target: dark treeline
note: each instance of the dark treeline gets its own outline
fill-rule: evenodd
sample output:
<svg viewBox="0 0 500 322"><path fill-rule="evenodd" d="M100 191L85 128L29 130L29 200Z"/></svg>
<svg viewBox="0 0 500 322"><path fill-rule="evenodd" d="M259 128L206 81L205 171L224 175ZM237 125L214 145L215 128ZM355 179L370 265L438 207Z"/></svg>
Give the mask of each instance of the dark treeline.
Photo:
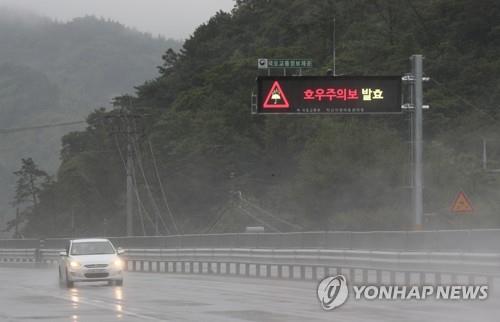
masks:
<svg viewBox="0 0 500 322"><path fill-rule="evenodd" d="M248 225L266 225L269 230L407 229L411 223L411 210L408 114L385 117L348 116L322 117L265 117L250 115L250 95L255 86L257 58L313 58L315 68L307 73L323 75L332 64L332 16L337 20L337 73L351 75L381 75L402 74L409 71L408 57L416 52L425 55L424 72L433 79L425 85L425 102L432 107L425 114L425 208L426 228L498 227L500 223L500 176L484 170L481 162L483 137L488 142L489 168L500 168L499 106L500 94L500 3L494 0L372 1L240 0L231 13L220 12L198 28L179 52L166 51L157 77L138 86L135 95L116 97L114 111L97 110L89 116L87 130L68 134L62 140L61 165L55 177L40 189L37 209L26 215L25 235L53 236L102 234L121 235L125 233L125 160L127 153L127 131L130 136L130 148L135 160L135 235L152 234L157 219L160 234L241 231ZM457 216L450 213L450 205L459 190L465 190L476 208L473 215Z"/></svg>

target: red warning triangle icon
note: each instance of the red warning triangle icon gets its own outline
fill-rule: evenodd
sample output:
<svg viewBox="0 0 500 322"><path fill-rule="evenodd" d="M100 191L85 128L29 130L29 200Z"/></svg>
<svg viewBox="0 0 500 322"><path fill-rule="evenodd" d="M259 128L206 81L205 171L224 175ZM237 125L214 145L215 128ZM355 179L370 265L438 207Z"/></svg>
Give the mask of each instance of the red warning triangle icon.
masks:
<svg viewBox="0 0 500 322"><path fill-rule="evenodd" d="M472 205L469 199L462 190L457 195L452 205L451 211L457 213L468 213L473 212L473 211Z"/></svg>
<svg viewBox="0 0 500 322"><path fill-rule="evenodd" d="M263 107L264 108L268 109L275 108L290 108L289 103L278 81L275 81L272 86L264 102Z"/></svg>

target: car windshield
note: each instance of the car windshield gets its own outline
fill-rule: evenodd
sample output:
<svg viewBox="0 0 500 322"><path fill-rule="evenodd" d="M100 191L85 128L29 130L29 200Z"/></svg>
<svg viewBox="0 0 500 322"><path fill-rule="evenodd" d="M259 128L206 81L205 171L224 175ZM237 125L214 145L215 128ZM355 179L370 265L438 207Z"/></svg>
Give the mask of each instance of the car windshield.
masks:
<svg viewBox="0 0 500 322"><path fill-rule="evenodd" d="M115 252L113 246L108 242L84 242L80 243L73 243L71 250L71 255L81 255L102 254L114 254Z"/></svg>

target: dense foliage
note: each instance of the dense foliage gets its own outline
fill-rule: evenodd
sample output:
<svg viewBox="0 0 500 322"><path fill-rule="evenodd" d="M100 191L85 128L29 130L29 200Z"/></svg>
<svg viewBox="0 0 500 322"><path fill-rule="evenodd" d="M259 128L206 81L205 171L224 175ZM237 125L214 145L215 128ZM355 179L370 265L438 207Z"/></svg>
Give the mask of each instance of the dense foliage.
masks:
<svg viewBox="0 0 500 322"><path fill-rule="evenodd" d="M250 115L249 101L255 84L257 58L310 57L316 67L308 73L323 75L332 63L332 16L337 16L337 74L376 75L401 74L409 71L408 57L416 52L425 55L425 71L433 80L426 85L425 100L432 108L425 112L425 208L427 228L494 227L500 226L500 184L498 174L482 169L482 139L487 138L491 169L498 160L499 139L500 59L500 4L493 0L375 1L238 0L232 13L220 12L198 28L179 52L166 51L157 77L137 87L136 95L117 97L115 111L98 110L88 117L88 129L64 136L57 180L41 199L41 204L50 203L53 207L38 213L39 219L28 223L27 232L45 235L123 234L125 230L125 160L128 140L135 162L136 234L152 234L157 221L160 233L226 231L241 231L247 225L265 225L269 230L322 229L406 229L411 225L411 205L408 113L387 117L346 116L324 117L267 117ZM456 216L448 210L455 195L463 188L476 207L473 215ZM55 215L59 224L57 228L41 225L45 217ZM70 219L77 223L75 232Z"/></svg>

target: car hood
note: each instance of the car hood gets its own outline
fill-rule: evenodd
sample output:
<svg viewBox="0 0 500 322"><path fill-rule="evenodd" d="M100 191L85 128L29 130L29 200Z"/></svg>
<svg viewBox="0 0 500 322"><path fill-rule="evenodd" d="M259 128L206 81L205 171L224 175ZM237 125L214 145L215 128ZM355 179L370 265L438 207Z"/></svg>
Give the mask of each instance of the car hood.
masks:
<svg viewBox="0 0 500 322"><path fill-rule="evenodd" d="M109 264L111 263L119 257L115 254L99 254L97 255L72 255L70 258L73 260L78 261L81 265L92 264Z"/></svg>

